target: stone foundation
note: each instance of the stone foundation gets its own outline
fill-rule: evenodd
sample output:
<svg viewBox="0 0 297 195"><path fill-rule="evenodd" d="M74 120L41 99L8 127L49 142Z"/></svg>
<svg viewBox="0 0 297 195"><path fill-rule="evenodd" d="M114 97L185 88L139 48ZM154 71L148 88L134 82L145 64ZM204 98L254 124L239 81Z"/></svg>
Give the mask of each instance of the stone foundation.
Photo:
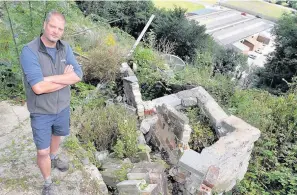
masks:
<svg viewBox="0 0 297 195"><path fill-rule="evenodd" d="M124 63L122 67L124 86L124 90L129 104L137 108L137 113L142 121L140 129L145 136L147 142L149 139L161 152L166 154L166 160L172 167L169 174L184 187L184 194L210 194L212 190L221 193L231 190L238 181L242 180L247 170L248 164L254 144L260 136L260 131L234 115L229 116L218 104L208 92L201 86L188 90L183 91L149 101L142 101L138 83L132 70ZM209 119L212 126L215 130L219 140L209 147L203 149L201 153L197 153L189 148L188 144L192 130L189 124L189 119L177 109L190 106L198 106Z"/></svg>

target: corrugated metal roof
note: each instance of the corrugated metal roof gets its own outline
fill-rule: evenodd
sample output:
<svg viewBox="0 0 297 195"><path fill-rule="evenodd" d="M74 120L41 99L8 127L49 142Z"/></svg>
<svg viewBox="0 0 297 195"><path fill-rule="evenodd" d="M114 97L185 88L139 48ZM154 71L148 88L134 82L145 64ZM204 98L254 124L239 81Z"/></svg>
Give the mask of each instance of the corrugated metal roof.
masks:
<svg viewBox="0 0 297 195"><path fill-rule="evenodd" d="M195 10L197 11L188 12L191 14L199 15L203 15L215 12L219 11L215 9L205 8L206 9Z"/></svg>

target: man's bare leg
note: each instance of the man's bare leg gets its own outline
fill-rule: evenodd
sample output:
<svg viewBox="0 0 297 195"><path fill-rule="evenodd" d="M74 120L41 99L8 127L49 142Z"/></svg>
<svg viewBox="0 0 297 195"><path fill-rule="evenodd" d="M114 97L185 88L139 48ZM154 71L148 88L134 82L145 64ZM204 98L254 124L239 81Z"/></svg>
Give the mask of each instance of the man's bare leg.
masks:
<svg viewBox="0 0 297 195"><path fill-rule="evenodd" d="M62 136L58 136L52 135L51 140L50 150L50 154L55 156L57 153L59 148L61 137Z"/></svg>
<svg viewBox="0 0 297 195"><path fill-rule="evenodd" d="M50 152L50 158L52 162L52 168L57 168L61 171L67 171L69 168L68 159L67 161L66 157L57 156L61 139L61 136L58 136L52 135L51 141Z"/></svg>
<svg viewBox="0 0 297 195"><path fill-rule="evenodd" d="M51 162L49 154L50 150L48 147L47 149L39 150L37 150L37 163L44 178L45 179L49 178L51 173Z"/></svg>

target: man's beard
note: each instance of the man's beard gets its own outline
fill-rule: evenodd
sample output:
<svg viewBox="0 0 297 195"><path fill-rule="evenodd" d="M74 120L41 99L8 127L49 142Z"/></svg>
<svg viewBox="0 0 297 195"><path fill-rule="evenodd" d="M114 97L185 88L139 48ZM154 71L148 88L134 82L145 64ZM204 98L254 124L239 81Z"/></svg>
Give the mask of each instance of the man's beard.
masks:
<svg viewBox="0 0 297 195"><path fill-rule="evenodd" d="M51 38L46 36L46 39L52 43L55 43L60 39L56 38L57 39Z"/></svg>

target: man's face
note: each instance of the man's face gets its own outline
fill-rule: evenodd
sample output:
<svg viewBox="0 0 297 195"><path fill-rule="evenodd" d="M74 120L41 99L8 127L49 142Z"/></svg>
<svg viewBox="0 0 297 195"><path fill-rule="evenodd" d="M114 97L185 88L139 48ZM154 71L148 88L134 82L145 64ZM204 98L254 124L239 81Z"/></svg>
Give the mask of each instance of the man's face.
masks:
<svg viewBox="0 0 297 195"><path fill-rule="evenodd" d="M57 15L52 15L50 18L49 22L44 21L44 33L43 33L47 39L51 42L55 42L56 43L62 36L64 32L65 20L64 22L63 18Z"/></svg>

